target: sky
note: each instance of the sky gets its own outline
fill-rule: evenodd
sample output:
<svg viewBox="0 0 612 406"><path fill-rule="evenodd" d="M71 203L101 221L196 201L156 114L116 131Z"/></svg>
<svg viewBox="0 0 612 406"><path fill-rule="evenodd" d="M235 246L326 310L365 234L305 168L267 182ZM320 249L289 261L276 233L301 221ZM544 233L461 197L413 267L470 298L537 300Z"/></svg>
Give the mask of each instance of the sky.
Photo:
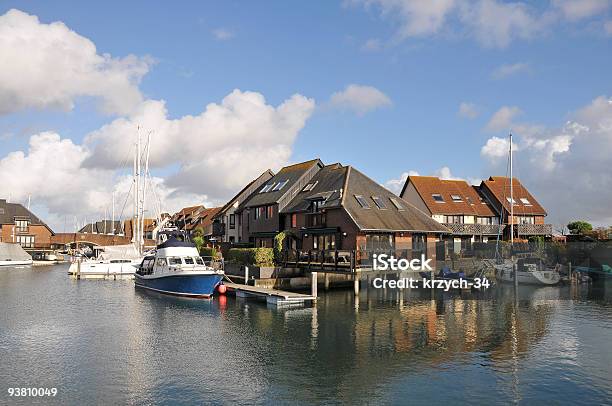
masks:
<svg viewBox="0 0 612 406"><path fill-rule="evenodd" d="M117 211L129 212L129 160L136 134L151 135L151 171L157 194L166 212L193 204L220 205L267 168L277 170L285 164L321 157L324 162L352 165L397 193L408 174L433 175L476 182L491 175L507 175L508 132L513 132L515 174L548 211L547 222L559 225L581 218L599 225L612 225L612 0L562 0L518 2L495 0L360 0L297 2L185 2L153 6L148 2L25 2L0 1L0 167L0 197L23 203L30 200L33 210L60 233L109 212L114 191Z"/></svg>

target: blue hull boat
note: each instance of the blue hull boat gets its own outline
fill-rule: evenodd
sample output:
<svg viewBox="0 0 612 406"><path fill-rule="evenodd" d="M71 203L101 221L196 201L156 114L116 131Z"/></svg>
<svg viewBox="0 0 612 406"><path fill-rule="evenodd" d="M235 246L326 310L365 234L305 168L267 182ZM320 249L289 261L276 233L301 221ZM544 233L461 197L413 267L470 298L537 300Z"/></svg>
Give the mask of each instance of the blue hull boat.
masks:
<svg viewBox="0 0 612 406"><path fill-rule="evenodd" d="M141 288L172 295L202 298L208 298L212 296L216 288L221 282L223 275L215 273L183 272L161 276L135 274L135 286Z"/></svg>

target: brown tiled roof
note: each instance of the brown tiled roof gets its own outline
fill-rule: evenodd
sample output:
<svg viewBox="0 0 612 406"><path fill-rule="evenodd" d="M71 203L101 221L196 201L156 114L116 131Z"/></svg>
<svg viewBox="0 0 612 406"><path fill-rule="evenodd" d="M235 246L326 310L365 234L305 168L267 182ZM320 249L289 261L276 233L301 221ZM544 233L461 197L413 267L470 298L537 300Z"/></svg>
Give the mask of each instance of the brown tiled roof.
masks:
<svg viewBox="0 0 612 406"><path fill-rule="evenodd" d="M5 200L7 199L0 199L0 224L14 224L15 217L25 217L29 218L30 225L41 225L47 228L53 235L53 232L47 224L41 220L35 215L22 205L17 203L10 203Z"/></svg>
<svg viewBox="0 0 612 406"><path fill-rule="evenodd" d="M240 204L248 200L254 193L258 189L267 181L273 177L274 177L274 172L268 169L255 179L250 182L239 192L220 209L215 216L220 216L224 215L226 211L230 209L237 201L239 205Z"/></svg>
<svg viewBox="0 0 612 406"><path fill-rule="evenodd" d="M215 208L211 208L203 209L199 211L195 214L192 222L185 227L189 231L197 228L201 228L205 229L213 223L214 217L223 207L217 207Z"/></svg>
<svg viewBox="0 0 612 406"><path fill-rule="evenodd" d="M462 180L442 180L437 177L423 176L409 176L405 184L412 183L421 198L429 210L433 214L458 215L473 215L483 217L491 217L496 215L487 201L483 199L477 189L466 182ZM442 196L444 202L437 202L433 197L434 193ZM461 201L453 201L452 195L457 195L461 197Z"/></svg>
<svg viewBox="0 0 612 406"><path fill-rule="evenodd" d="M514 209L515 215L539 215L546 216L547 214L545 210L533 196L521 183L518 179L513 178L513 197L515 202ZM481 188L488 190L495 199L503 205L504 209L510 212L510 205L507 199L510 195L510 179L506 177L493 176L481 183ZM526 199L531 204L525 204L520 198Z"/></svg>

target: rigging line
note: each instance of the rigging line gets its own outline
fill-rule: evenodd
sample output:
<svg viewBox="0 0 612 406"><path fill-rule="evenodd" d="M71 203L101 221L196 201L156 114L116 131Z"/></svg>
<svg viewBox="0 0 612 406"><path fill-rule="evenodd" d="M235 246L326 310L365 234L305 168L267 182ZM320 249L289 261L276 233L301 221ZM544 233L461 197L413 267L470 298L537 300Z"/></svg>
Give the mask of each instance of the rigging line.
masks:
<svg viewBox="0 0 612 406"><path fill-rule="evenodd" d="M124 210L127 204L128 199L130 195L130 193L133 187L133 182L131 182L130 185L130 187L126 196L126 198L123 205L122 210L121 210L119 218L121 219L123 216ZM124 231L125 233L125 230Z"/></svg>

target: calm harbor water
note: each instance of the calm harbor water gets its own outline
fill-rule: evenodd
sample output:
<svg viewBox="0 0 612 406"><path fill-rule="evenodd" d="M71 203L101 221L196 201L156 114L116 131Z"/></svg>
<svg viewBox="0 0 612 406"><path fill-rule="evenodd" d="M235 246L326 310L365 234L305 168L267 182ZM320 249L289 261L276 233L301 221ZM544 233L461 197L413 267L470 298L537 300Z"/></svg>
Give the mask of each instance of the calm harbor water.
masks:
<svg viewBox="0 0 612 406"><path fill-rule="evenodd" d="M0 269L0 404L205 404L371 403L378 404L435 403L519 404L610 404L612 400L612 286L570 291L570 287L522 288L517 299L511 287L496 287L483 295L437 294L432 298L431 292L364 290L356 300L351 289L326 292L314 308L275 309L255 301L241 301L231 297L202 301L175 298L135 291L132 281L75 281L68 278L65 265L40 268ZM55 398L8 398L8 387L56 387L59 393Z"/></svg>

